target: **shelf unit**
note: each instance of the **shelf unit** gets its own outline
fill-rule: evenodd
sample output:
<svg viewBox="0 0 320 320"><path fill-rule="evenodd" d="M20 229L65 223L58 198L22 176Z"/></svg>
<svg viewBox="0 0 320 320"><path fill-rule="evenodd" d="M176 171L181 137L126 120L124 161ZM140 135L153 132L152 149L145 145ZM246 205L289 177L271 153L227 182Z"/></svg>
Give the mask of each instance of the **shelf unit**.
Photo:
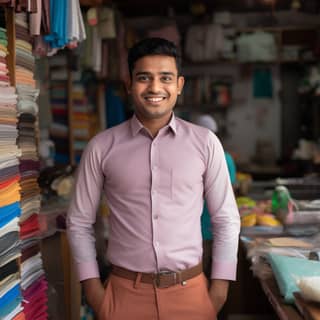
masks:
<svg viewBox="0 0 320 320"><path fill-rule="evenodd" d="M187 73L197 67L206 67L214 65L232 65L257 64L265 64L263 65L273 64L314 63L320 60L316 57L298 57L289 59L285 59L281 57L284 46L302 46L302 48L309 49L315 47L318 36L320 30L320 26L314 25L316 26L295 26L273 27L257 27L237 28L234 33L238 35L246 33L252 33L260 31L267 32L274 34L278 51L278 59L271 61L262 61L242 62L235 59L223 59L209 60L201 62L193 62L186 59L182 69Z"/></svg>
<svg viewBox="0 0 320 320"><path fill-rule="evenodd" d="M308 51L315 49L318 34L320 26L285 26L283 27L275 27L253 28L249 28L239 29L239 33L248 33L257 31L262 30L260 31L268 32L274 34L278 51L278 56L277 63L281 63L312 62L316 60L315 56L307 57L303 57L303 51L309 50ZM283 58L284 49L289 46L295 46L300 47L300 51L296 57L290 58Z"/></svg>
<svg viewBox="0 0 320 320"><path fill-rule="evenodd" d="M81 154L86 144L99 130L103 129L103 109L104 101L100 98L103 93L100 83L98 81L96 86L93 98L92 93L88 93L81 79L81 71L72 70L69 64L71 57L71 53L67 50L60 55L61 62L65 58L65 63L58 66L51 62L54 67L51 68L51 108L55 125L52 126L51 133L51 137L56 145L56 164L68 164L75 165L79 162ZM54 76L55 72L61 73L61 76ZM60 132L54 128L60 125ZM54 62L54 56L48 60L50 65L50 59Z"/></svg>
<svg viewBox="0 0 320 320"><path fill-rule="evenodd" d="M37 197L40 196L40 191L37 181L37 177L39 172L38 163L39 159L37 150L39 143L38 116L37 111L23 108L17 103L16 109L21 112L16 114L17 120L17 124L18 138L15 143L21 151L22 155L18 156L19 160L19 191L20 195L19 208L20 213L19 218L19 238L20 240L19 249L21 256L16 259L20 271L19 278L19 283L22 300L27 291L29 296L29 309L24 299L20 303L24 306L24 310L19 311L24 313L24 315L19 315L30 319L34 314L35 310L30 310L36 300L34 294L30 294L30 287L37 282L38 289L38 293L45 291L45 288L39 286L45 285L46 281L43 275L43 269L39 236L39 231L38 214L40 210L40 200L37 201ZM16 33L16 23L19 24L14 8L10 7L6 7L3 3L1 7L5 12L5 21L8 44L8 54L6 58L7 67L9 72L10 86L14 87L20 101L24 100L29 103L36 103L37 93L33 86L27 89L24 86L23 90L28 94L21 94L21 86L17 91L17 83L22 84L26 84L26 78L32 77L33 63L34 63L31 52L31 48L24 48L24 57L31 64L25 65L19 61L21 54L18 49L22 48L16 39L22 41L24 39ZM36 312L41 312L41 316L45 316L46 301L39 300ZM29 74L25 78L20 79L17 74L18 68L16 68L17 63L19 68L23 67L22 72ZM27 26L21 26L20 32L28 35L28 30ZM32 275L29 269L31 261L28 259L32 259L34 273ZM19 19L23 18L25 13L19 13ZM47 298L46 294L40 298ZM13 310L17 311L19 306L18 306ZM28 169L22 167L28 165ZM27 253L30 248L32 252ZM26 255L31 253L31 257ZM15 302L19 301L17 297ZM35 277L32 281L31 277Z"/></svg>

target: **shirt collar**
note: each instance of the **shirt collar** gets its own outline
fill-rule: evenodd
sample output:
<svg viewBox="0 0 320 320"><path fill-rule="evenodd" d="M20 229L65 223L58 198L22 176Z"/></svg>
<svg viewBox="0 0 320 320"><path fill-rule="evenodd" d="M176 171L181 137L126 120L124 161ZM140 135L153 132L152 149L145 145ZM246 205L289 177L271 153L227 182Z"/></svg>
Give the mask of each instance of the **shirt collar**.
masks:
<svg viewBox="0 0 320 320"><path fill-rule="evenodd" d="M138 119L135 114L134 114L131 119L131 128L132 134L133 136L137 135L140 130L143 129L143 125L142 124Z"/></svg>
<svg viewBox="0 0 320 320"><path fill-rule="evenodd" d="M137 135L140 131L140 130L144 128L143 124L142 124L136 116L135 114L134 114L131 119L131 128L132 134L133 136ZM177 127L176 118L174 114L173 112L169 123L167 124L168 128L171 128L172 132L176 135L177 131Z"/></svg>
<svg viewBox="0 0 320 320"><path fill-rule="evenodd" d="M177 131L177 127L176 118L174 113L172 113L172 116L170 121L168 125L168 127L172 129L173 132L176 136Z"/></svg>

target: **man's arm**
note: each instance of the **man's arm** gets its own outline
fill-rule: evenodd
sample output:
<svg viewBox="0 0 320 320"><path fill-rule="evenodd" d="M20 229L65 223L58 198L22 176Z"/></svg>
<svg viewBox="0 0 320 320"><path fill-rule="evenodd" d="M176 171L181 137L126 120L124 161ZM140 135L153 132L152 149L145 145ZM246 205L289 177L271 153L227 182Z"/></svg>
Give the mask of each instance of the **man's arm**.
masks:
<svg viewBox="0 0 320 320"><path fill-rule="evenodd" d="M100 196L103 183L103 173L101 169L101 156L95 140L89 143L82 156L80 164L77 171L76 181L73 196L70 203L67 218L67 230L68 238L72 254L74 258L76 268L88 302L93 308L96 313L99 309L99 305L102 301L103 297L103 287L99 278L99 271L96 258L95 237L93 226L96 220L96 214L100 200Z"/></svg>
<svg viewBox="0 0 320 320"><path fill-rule="evenodd" d="M81 282L82 284L82 288L83 288L86 299L86 300L96 314L98 314L101 306L103 302L104 294L104 288L101 282L100 278L90 278L92 279L87 279Z"/></svg>
<svg viewBox="0 0 320 320"><path fill-rule="evenodd" d="M229 281L227 280L213 279L212 278L210 287L209 292L210 297L215 309L217 314L219 313L225 303L227 299L228 290L229 286Z"/></svg>
<svg viewBox="0 0 320 320"><path fill-rule="evenodd" d="M211 285L209 291L210 296L217 312L219 312L227 298L229 282L236 280L237 258L238 244L240 228L240 218L231 183L228 171L223 148L220 142L215 136L211 135L208 142L208 163L207 172L205 176L205 195L213 229L212 265L211 276Z"/></svg>

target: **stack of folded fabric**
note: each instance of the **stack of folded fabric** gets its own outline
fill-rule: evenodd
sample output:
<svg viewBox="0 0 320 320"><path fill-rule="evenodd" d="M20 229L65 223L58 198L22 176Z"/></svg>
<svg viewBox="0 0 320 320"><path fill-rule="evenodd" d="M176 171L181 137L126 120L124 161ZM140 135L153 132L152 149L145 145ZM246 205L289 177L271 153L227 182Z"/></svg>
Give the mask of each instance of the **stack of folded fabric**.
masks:
<svg viewBox="0 0 320 320"><path fill-rule="evenodd" d="M40 320L48 318L47 309L47 284L43 267L39 242L40 231L38 217L40 210L41 202L40 189L38 183L40 164L37 147L38 127L38 110L37 99L40 91L36 87L34 78L34 69L35 61L32 55L32 49L27 40L29 31L26 17L26 13L20 13L16 15L16 49L17 53L16 66L16 89L18 97L17 109L18 111L18 135L17 142L21 152L19 168L20 175L21 199L20 234L22 251L20 271L21 273L21 285L23 300L24 315L26 320Z"/></svg>
<svg viewBox="0 0 320 320"><path fill-rule="evenodd" d="M69 154L69 130L68 125L69 121L68 116L68 73L66 72L67 68L67 56L64 52L53 57L49 60L50 68L50 101L53 121L50 128L50 137L55 145L55 156L54 160L56 164L66 164L70 163Z"/></svg>
<svg viewBox="0 0 320 320"><path fill-rule="evenodd" d="M22 294L24 299L23 303L25 318L35 320L43 320L48 318L47 309L47 287L48 287L42 263L42 260L39 243L36 239L28 239L23 245L21 260L21 276L22 278L21 282Z"/></svg>
<svg viewBox="0 0 320 320"><path fill-rule="evenodd" d="M72 95L73 119L73 144L75 155L75 160L77 163L80 161L81 155L89 140L97 133L99 126L98 120L97 113L94 106L94 101L90 101L90 95L87 93L83 84L81 81L81 76L80 72L73 72L72 76L73 80L72 90L71 95Z"/></svg>
<svg viewBox="0 0 320 320"><path fill-rule="evenodd" d="M24 13L16 14L16 84L22 84L29 85L35 88L35 81L33 77L34 73L35 58L32 53L32 49L31 40L28 29L27 15Z"/></svg>
<svg viewBox="0 0 320 320"><path fill-rule="evenodd" d="M22 311L22 299L20 287L20 279L18 259L21 255L21 250L19 236L20 196L20 187L19 182L20 178L18 157L22 154L16 144L18 134L17 127L17 96L15 93L15 88L10 86L10 81L6 59L8 54L7 45L7 34L6 29L1 26L5 26L2 13L0 14L0 319L4 320L19 319L24 319L24 315Z"/></svg>

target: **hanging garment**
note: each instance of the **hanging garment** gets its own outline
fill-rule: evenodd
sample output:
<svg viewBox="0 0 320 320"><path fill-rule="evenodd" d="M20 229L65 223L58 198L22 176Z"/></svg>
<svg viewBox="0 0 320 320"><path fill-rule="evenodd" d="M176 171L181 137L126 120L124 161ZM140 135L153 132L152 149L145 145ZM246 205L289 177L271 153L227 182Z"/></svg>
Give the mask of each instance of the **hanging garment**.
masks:
<svg viewBox="0 0 320 320"><path fill-rule="evenodd" d="M236 40L237 50L237 56L238 60L242 62L265 61L276 61L277 57L277 48L275 38L273 34L266 32L258 31L253 33L240 35Z"/></svg>
<svg viewBox="0 0 320 320"><path fill-rule="evenodd" d="M171 25L164 26L158 29L156 29L148 31L148 37L158 37L166 39L172 42L179 48L180 46L180 34L176 25L177 24L169 24Z"/></svg>
<svg viewBox="0 0 320 320"><path fill-rule="evenodd" d="M78 0L69 0L68 2L69 6L68 11L68 38L69 42L81 42L86 39L86 34L82 15L79 2Z"/></svg>
<svg viewBox="0 0 320 320"><path fill-rule="evenodd" d="M98 24L98 28L99 36L103 39L112 39L116 38L116 30L115 17L115 13L113 9L105 7L104 7L100 9L99 8L98 17L99 22Z"/></svg>
<svg viewBox="0 0 320 320"><path fill-rule="evenodd" d="M65 46L68 42L68 31L67 27L68 23L68 9L67 0L63 0L55 1L51 0L50 3L50 33L44 37L44 40L50 44L51 48L61 48Z"/></svg>
<svg viewBox="0 0 320 320"><path fill-rule="evenodd" d="M205 25L192 25L187 31L185 47L185 51L187 58L193 61L210 61L218 59L224 47L224 38L222 26L211 24Z"/></svg>
<svg viewBox="0 0 320 320"><path fill-rule="evenodd" d="M31 13L29 17L30 25L30 33L32 36L36 35L40 35L41 24L42 6L42 0L37 0L36 4L37 6L37 10L35 13Z"/></svg>

